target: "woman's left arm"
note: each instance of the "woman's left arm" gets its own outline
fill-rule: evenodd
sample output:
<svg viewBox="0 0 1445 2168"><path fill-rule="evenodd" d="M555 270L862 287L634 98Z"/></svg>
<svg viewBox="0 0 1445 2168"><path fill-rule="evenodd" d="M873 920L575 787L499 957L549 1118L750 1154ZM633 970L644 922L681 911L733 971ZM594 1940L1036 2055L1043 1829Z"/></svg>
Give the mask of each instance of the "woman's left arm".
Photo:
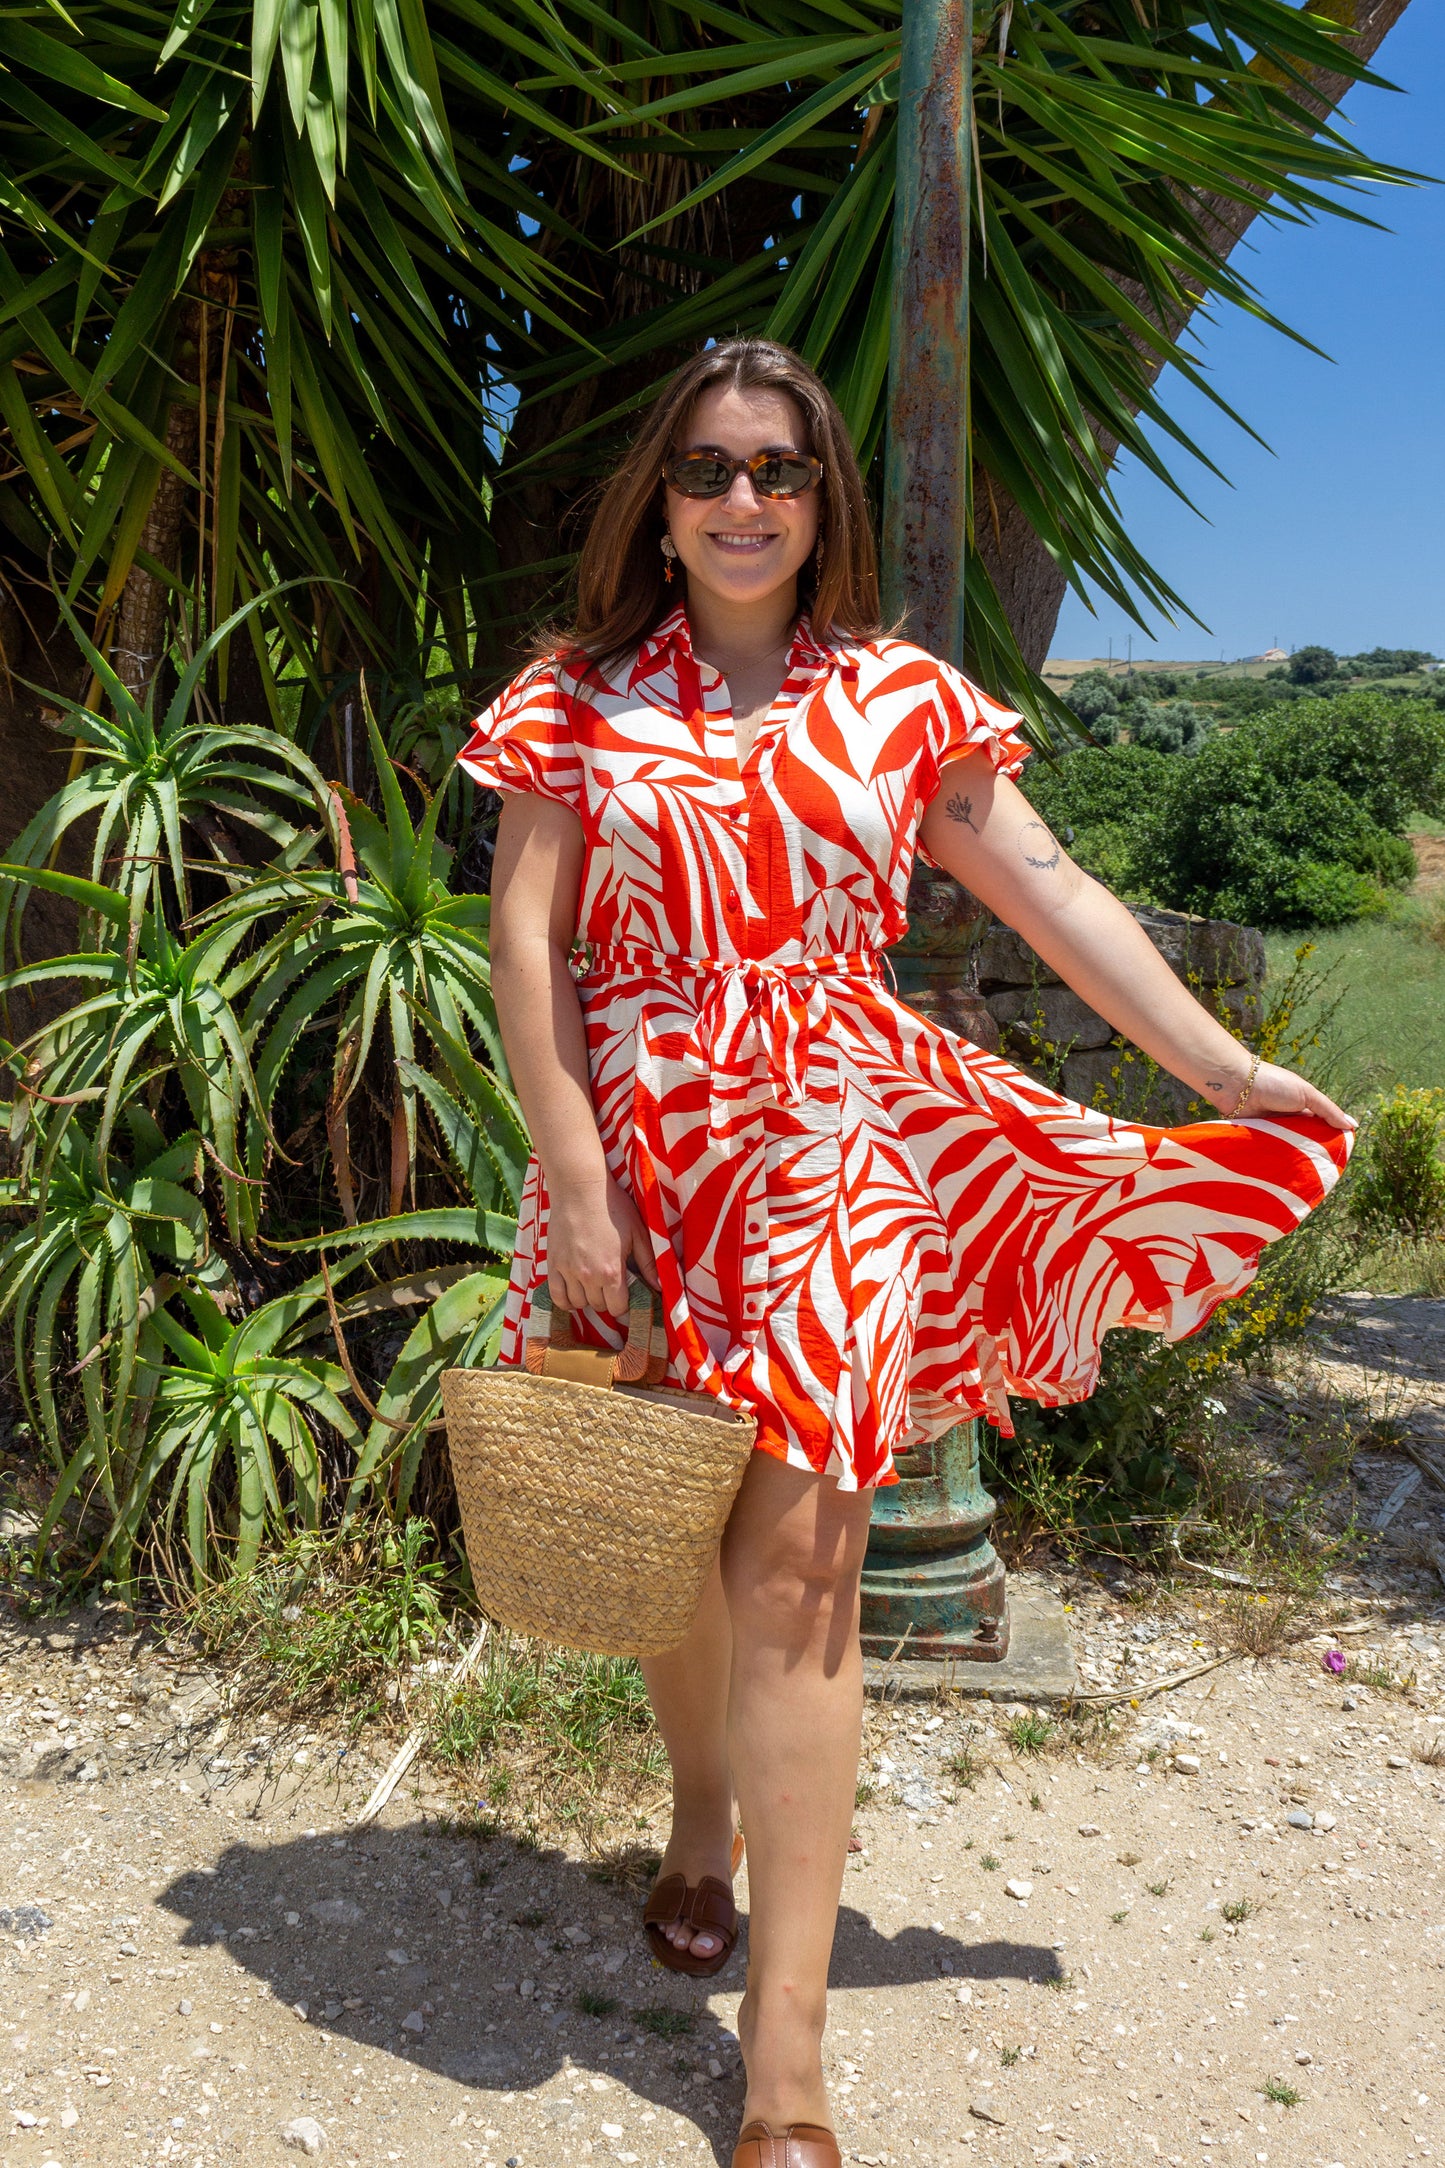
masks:
<svg viewBox="0 0 1445 2168"><path fill-rule="evenodd" d="M1249 1051L1190 994L1122 903L1073 863L1017 786L997 774L985 753L976 750L944 767L936 794L924 813L919 834L930 855L1000 919L1019 933L1051 968L1119 1032L1227 1117L1245 1089L1253 1062ZM1342 1130L1355 1127L1352 1118L1299 1075L1273 1064L1261 1063L1249 1096L1248 1113L1309 1113Z"/></svg>

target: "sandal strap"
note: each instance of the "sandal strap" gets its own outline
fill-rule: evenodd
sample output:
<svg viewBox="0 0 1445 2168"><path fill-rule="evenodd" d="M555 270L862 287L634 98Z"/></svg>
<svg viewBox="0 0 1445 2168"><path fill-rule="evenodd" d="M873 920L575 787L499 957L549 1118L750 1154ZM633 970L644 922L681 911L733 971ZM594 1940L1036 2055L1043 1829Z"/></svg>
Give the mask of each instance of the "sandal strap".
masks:
<svg viewBox="0 0 1445 2168"><path fill-rule="evenodd" d="M674 1873L658 1881L649 1893L643 1916L645 1925L669 1926L683 1921L686 1916L689 1891L684 1876L680 1873Z"/></svg>
<svg viewBox="0 0 1445 2168"><path fill-rule="evenodd" d="M735 1935L737 1928L736 1906L731 1890L717 1877L705 1877L688 1895L682 1916L695 1931L711 1931Z"/></svg>
<svg viewBox="0 0 1445 2168"><path fill-rule="evenodd" d="M790 2127L786 2134L777 2135L763 2122L753 2122L743 2129L733 2156L732 2168L841 2168L841 2156L834 2133L821 2126L798 2124Z"/></svg>

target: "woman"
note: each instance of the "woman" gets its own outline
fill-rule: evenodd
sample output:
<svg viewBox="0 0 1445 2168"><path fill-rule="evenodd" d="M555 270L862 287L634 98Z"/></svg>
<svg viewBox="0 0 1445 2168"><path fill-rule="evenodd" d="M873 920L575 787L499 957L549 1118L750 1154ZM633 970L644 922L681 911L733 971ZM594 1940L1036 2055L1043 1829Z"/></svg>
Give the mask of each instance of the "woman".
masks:
<svg viewBox="0 0 1445 2168"><path fill-rule="evenodd" d="M738 2021L748 2094L734 2168L832 2168L838 2161L821 2066L828 1966L853 1809L863 1696L856 1609L873 1485L893 1480L892 1455L980 1412L1007 1429L1010 1392L1057 1404L1092 1391L1102 1332L1121 1324L1185 1334L1250 1279L1262 1250L1320 1201L1346 1158L1349 1118L1300 1077L1256 1059L1190 996L1122 906L1071 863L1012 781L1027 755L1017 722L944 663L880 631L873 549L861 482L840 414L813 372L782 347L737 338L700 353L664 390L600 501L581 555L577 625L482 716L462 765L505 797L493 874L492 981L507 1054L533 1139L500 1359L520 1361L532 1290L544 1280L591 1344L619 1345L629 1268L662 1292L672 1380L757 1415L757 1442L708 1591L684 1646L643 1666L673 1774L673 1826L646 1918L660 1960L694 1974L719 1970L737 1934L731 1892L737 1820L746 1832L750 1877L749 1977ZM916 845L1016 929L1092 1007L1231 1120L1165 1132L1116 1123L1071 1104L901 1006L884 985L878 952L899 938ZM588 945L580 979L568 965L578 937Z"/></svg>

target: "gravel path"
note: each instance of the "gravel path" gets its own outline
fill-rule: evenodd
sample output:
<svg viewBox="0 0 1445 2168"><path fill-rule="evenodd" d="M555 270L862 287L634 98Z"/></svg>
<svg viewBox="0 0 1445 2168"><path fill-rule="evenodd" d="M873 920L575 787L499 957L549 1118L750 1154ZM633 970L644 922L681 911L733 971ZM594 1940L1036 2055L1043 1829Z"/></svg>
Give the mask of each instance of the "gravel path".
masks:
<svg viewBox="0 0 1445 2168"><path fill-rule="evenodd" d="M846 2159L867 2164L1200 2164L1215 2158L1270 2168L1399 2168L1444 2156L1445 1603L1435 1559L1445 1498L1426 1482L1395 1508L1361 1572L1334 1584L1337 1627L1262 1661L1236 1658L1166 1694L1149 1691L1229 1646L1231 1594L1184 1599L1081 1576L1066 1585L1084 1688L1128 1694L1112 1722L1038 1739L1038 1714L967 1699L874 1708L833 1973L829 2071ZM318 2156L350 2168L574 2168L581 2163L728 2162L742 2100L735 2032L742 1959L715 1983L691 1983L653 1967L637 1926L640 1884L567 1851L460 1835L423 1770L365 1833L348 1827L393 1742L226 1716L219 1680L104 1609L31 1625L0 1613L0 2168L207 2168ZM1397 1375L1431 1452L1442 1401L1440 1306L1364 1299L1340 1307L1316 1354L1337 1388L1400 1418ZM1357 1455L1349 1509L1368 1520L1383 1512L1412 1464L1384 1448ZM1299 1459L1297 1394L1274 1396L1280 1483ZM639 1845L660 1839L661 1815L630 1833ZM1334 1647L1351 1665L1341 1680L1321 1660Z"/></svg>
<svg viewBox="0 0 1445 2168"><path fill-rule="evenodd" d="M1267 1663L1235 1662L1136 1711L1097 1747L1019 1754L1010 1713L957 1699L875 1713L867 1758L876 1795L860 1813L835 1959L829 2065L848 2158L863 2162L1199 2162L1224 2147L1233 2161L1391 2168L1445 2150L1441 1845L1445 1768L1426 1758L1444 1731L1445 1624L1437 1609L1340 1637L1356 1665L1416 1678L1406 1691L1340 1684L1320 1668L1325 1639ZM371 1770L350 1775L331 1744L212 1742L203 1677L177 1682L163 1653L9 1624L0 1640L0 2168L283 2160L309 2142L337 2162L414 2164L726 2161L741 2099L735 2041L739 1964L710 1992L652 1968L634 1925L635 1893L559 1853L450 1834L422 1796L396 1800L375 1829L346 1834ZM1096 1591L1074 1611L1087 1671L1142 1686L1208 1653L1211 1613L1148 1613ZM84 1689L89 1743L55 1742Z"/></svg>

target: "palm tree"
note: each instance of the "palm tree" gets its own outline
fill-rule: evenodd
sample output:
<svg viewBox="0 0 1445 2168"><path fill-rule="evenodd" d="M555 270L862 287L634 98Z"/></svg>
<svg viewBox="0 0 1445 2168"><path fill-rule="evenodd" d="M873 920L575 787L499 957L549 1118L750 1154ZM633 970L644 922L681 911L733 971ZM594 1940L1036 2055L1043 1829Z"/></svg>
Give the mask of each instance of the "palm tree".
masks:
<svg viewBox="0 0 1445 2168"><path fill-rule="evenodd" d="M487 677L565 571L572 511L632 414L678 355L719 329L763 328L798 345L829 377L870 464L885 436L900 0L735 0L694 13L657 3L601 12L588 0L225 1L168 10L30 0L0 21L0 440L8 459L0 636L34 668L50 631L48 576L88 603L124 683L143 690L176 626L191 645L269 581L305 581L223 644L213 695L224 712L296 725L275 671L303 681L307 714L327 703L332 763L343 769L355 733L354 670L367 661L414 690L429 671ZM1285 0L1224 0L1206 13L1182 0L1004 0L974 22L971 407L979 505L968 573L976 666L1039 712L1033 616L1017 638L999 601L1019 552L1043 553L1057 581L1093 581L1127 607L1178 604L1123 531L1105 481L1117 445L1164 471L1143 422L1167 423L1152 386L1166 363L1195 374L1177 335L1202 294L1262 313L1222 242L1251 215L1358 215L1348 193L1384 176L1324 120L1404 0L1374 0L1356 37Z"/></svg>

